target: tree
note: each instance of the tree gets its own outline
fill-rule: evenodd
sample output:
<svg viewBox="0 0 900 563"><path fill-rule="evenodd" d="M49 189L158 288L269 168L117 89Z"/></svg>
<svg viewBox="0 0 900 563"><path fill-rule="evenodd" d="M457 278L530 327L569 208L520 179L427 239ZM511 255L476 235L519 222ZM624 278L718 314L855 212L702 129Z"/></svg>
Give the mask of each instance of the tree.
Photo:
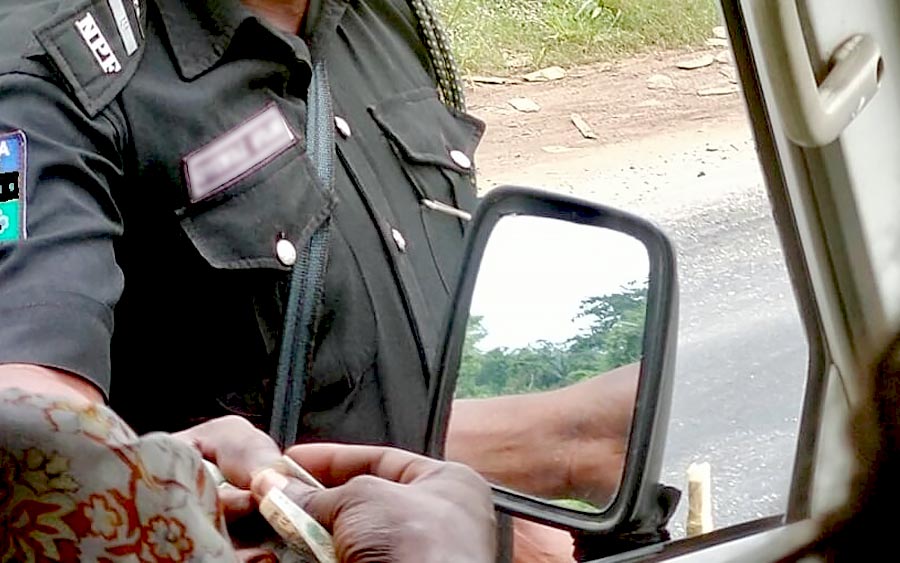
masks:
<svg viewBox="0 0 900 563"><path fill-rule="evenodd" d="M487 331L483 326L483 316L471 315L468 320L466 327L466 335L464 340L456 390L457 396L472 397L481 397L490 396L489 389L483 389L480 383L483 366L483 355L476 346L487 336Z"/></svg>
<svg viewBox="0 0 900 563"><path fill-rule="evenodd" d="M647 283L634 282L621 288L619 292L587 298L581 304L577 318L589 318L590 323L585 331L562 343L540 341L518 349L496 348L483 353L478 347L487 335L482 317L472 315L468 321L459 372L456 397L487 397L543 391L560 388L641 359L646 309Z"/></svg>
<svg viewBox="0 0 900 563"><path fill-rule="evenodd" d="M576 351L594 350L601 352L608 361L610 369L638 361L642 356L644 328L646 314L647 282L633 282L622 287L620 292L589 298L583 301L578 318L587 318L591 319L587 333L578 335L570 340L572 349Z"/></svg>

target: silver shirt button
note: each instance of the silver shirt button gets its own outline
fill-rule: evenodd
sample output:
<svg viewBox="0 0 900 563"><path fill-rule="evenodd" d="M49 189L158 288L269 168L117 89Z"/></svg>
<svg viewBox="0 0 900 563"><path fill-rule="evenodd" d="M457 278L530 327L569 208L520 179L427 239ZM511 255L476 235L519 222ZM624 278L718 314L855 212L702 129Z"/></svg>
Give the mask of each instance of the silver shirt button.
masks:
<svg viewBox="0 0 900 563"><path fill-rule="evenodd" d="M297 252L295 247L289 240L282 238L277 241L276 246L276 256L281 264L289 267L295 265L297 258Z"/></svg>
<svg viewBox="0 0 900 563"><path fill-rule="evenodd" d="M400 252L406 252L407 247L407 243L404 237L400 231L395 228L391 229L392 236Z"/></svg>
<svg viewBox="0 0 900 563"><path fill-rule="evenodd" d="M336 128L342 137L346 139L351 137L352 133L351 129L348 122L343 118L339 116L335 116L334 120Z"/></svg>
<svg viewBox="0 0 900 563"><path fill-rule="evenodd" d="M454 163L463 169L467 170L471 169L472 165L472 161L466 154L461 151L457 150L451 150L449 154Z"/></svg>

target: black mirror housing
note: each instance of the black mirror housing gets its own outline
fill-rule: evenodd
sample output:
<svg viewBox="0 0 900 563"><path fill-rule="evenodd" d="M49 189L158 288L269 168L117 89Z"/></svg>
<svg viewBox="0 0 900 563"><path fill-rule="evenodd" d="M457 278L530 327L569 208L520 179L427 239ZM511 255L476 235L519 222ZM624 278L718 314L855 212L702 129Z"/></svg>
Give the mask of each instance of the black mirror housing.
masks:
<svg viewBox="0 0 900 563"><path fill-rule="evenodd" d="M644 219L616 209L568 196L527 188L505 186L494 189L483 199L474 217L466 243L465 257L447 325L445 344L440 359L438 377L431 390L431 407L426 447L429 455L443 458L445 443L470 308L481 261L492 231L501 218L512 215L535 216L608 229L629 235L645 245L650 264L647 294L647 311L640 376L622 480L615 498L605 509L596 514L576 510L500 487L494 486L495 504L501 511L537 522L593 536L626 533L641 533L660 525L659 481L669 418L677 339L678 303L678 284L675 251L669 238L656 226Z"/></svg>

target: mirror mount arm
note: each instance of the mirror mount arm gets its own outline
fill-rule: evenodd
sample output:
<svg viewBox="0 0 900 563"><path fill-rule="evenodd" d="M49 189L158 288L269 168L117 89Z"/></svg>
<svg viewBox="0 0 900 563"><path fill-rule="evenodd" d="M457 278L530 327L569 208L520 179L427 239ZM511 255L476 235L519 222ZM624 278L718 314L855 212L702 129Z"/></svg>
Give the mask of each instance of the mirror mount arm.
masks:
<svg viewBox="0 0 900 563"><path fill-rule="evenodd" d="M514 556L514 517L499 510L495 511L497 535L497 550L495 563L512 563Z"/></svg>
<svg viewBox="0 0 900 563"><path fill-rule="evenodd" d="M575 545L574 557L578 562L591 561L671 540L667 525L674 514L682 494L680 490L674 487L658 484L655 510L653 516L644 521L640 528L630 531L625 531L615 534L592 534L580 532L572 532Z"/></svg>

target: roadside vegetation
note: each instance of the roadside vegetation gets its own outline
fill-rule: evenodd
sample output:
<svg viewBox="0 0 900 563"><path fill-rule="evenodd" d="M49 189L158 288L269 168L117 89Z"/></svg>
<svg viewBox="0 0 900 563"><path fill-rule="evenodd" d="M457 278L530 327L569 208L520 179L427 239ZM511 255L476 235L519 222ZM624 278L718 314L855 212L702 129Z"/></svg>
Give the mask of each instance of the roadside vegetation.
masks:
<svg viewBox="0 0 900 563"><path fill-rule="evenodd" d="M547 391L564 387L641 359L647 294L647 283L634 283L622 288L619 292L589 298L582 301L578 317L589 321L588 326L578 334L565 342L540 341L523 348L497 348L482 351L480 345L487 335L482 317L473 316L469 318L455 395L459 398L482 398Z"/></svg>
<svg viewBox="0 0 900 563"><path fill-rule="evenodd" d="M511 75L553 65L566 66L601 61L649 50L673 49L702 44L718 21L718 9L714 0L434 0L449 32L458 63L465 74L486 74Z"/></svg>

